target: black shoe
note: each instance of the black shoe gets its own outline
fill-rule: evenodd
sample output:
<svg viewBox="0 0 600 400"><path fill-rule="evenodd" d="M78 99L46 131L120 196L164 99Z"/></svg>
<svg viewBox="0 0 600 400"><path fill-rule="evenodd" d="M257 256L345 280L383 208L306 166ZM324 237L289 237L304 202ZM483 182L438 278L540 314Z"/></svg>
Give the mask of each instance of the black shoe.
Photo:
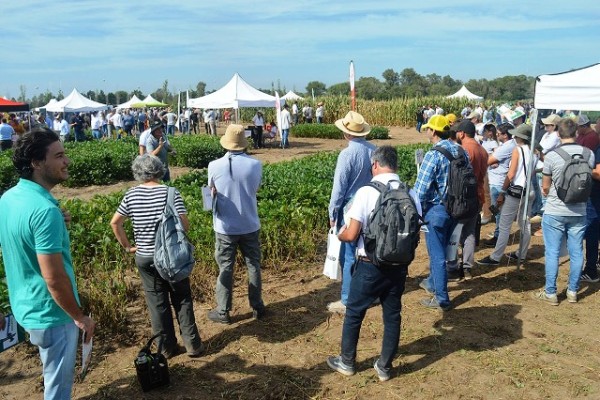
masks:
<svg viewBox="0 0 600 400"><path fill-rule="evenodd" d="M253 309L252 317L254 320L258 320L262 319L266 314L267 316L267 312L265 307L263 307L259 309Z"/></svg>
<svg viewBox="0 0 600 400"><path fill-rule="evenodd" d="M464 270L462 268L450 270L448 272L448 282L458 282L464 279L465 275L464 274Z"/></svg>
<svg viewBox="0 0 600 400"><path fill-rule="evenodd" d="M482 241L482 243L485 247L489 247L491 248L495 247L497 242L497 238L495 236L494 238L485 240Z"/></svg>
<svg viewBox="0 0 600 400"><path fill-rule="evenodd" d="M496 266L500 265L500 262L492 259L490 258L492 257L488 256L478 261L477 262L478 265L489 266Z"/></svg>
<svg viewBox="0 0 600 400"><path fill-rule="evenodd" d="M190 351L187 351L187 356L191 358L195 358L199 357L203 355L205 351L205 347L203 343L201 343L197 348Z"/></svg>
<svg viewBox="0 0 600 400"><path fill-rule="evenodd" d="M215 309L208 312L208 319L214 322L219 323L226 324L230 324L231 320L228 312L222 313Z"/></svg>
<svg viewBox="0 0 600 400"><path fill-rule="evenodd" d="M506 257L511 261L516 261L523 262L524 260L525 259L521 259L517 256L517 252L511 252L507 254L506 253Z"/></svg>

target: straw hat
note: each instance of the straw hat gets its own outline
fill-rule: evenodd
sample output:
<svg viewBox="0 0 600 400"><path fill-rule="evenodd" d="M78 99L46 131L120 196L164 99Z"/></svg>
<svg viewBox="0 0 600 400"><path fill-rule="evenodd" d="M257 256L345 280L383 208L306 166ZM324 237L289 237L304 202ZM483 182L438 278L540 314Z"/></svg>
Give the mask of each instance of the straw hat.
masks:
<svg viewBox="0 0 600 400"><path fill-rule="evenodd" d="M349 111L344 118L335 121L335 126L343 132L348 134L352 136L360 137L368 135L371 129L370 125L365 122L364 117L360 114L353 111Z"/></svg>
<svg viewBox="0 0 600 400"><path fill-rule="evenodd" d="M224 135L220 140L220 143L223 148L230 151L242 151L248 147L248 142L245 136L244 129L245 128L241 125L232 124L228 126Z"/></svg>

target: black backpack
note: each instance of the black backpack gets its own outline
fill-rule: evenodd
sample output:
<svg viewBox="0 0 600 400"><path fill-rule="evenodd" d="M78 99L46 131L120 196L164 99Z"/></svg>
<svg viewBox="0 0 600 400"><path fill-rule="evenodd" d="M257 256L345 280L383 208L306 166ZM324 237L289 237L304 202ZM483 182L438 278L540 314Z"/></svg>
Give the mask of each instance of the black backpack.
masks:
<svg viewBox="0 0 600 400"><path fill-rule="evenodd" d="M375 206L369 217L368 222L364 228L364 245L367 256L375 266L389 267L406 266L412 262L415 256L415 251L419 243L420 235L421 218L414 202L409 193L409 187L400 181L398 188L393 188L390 183L386 185L380 182L374 181L367 185L379 190L380 194Z"/></svg>
<svg viewBox="0 0 600 400"><path fill-rule="evenodd" d="M447 211L450 216L457 220L463 220L472 218L479 213L479 202L477 192L477 181L471 165L468 161L465 151L462 147L458 146L458 156L454 157L449 151L440 146L436 146L432 149L438 151L444 155L450 162L447 186L447 198L443 201ZM438 187L439 196L443 196L439 191Z"/></svg>
<svg viewBox="0 0 600 400"><path fill-rule="evenodd" d="M582 154L575 154L571 155L561 147L557 147L554 151L564 159L564 165L561 170L560 174L554 182L558 198L566 204L571 204L585 202L587 201L591 193L593 183L592 180L592 169L589 165L589 161L591 156L591 152L587 147L582 147Z"/></svg>

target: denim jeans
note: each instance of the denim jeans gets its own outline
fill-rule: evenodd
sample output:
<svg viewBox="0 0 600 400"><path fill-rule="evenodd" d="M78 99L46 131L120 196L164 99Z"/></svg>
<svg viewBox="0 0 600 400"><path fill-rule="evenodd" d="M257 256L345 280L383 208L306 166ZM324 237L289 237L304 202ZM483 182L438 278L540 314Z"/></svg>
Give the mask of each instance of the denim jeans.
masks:
<svg viewBox="0 0 600 400"><path fill-rule="evenodd" d="M356 242L341 242L339 261L341 266L342 274L341 301L346 306L350 290L352 278L352 270L356 260ZM344 223L344 218L343 211L347 202L346 200L342 205L338 214L337 224L339 230Z"/></svg>
<svg viewBox="0 0 600 400"><path fill-rule="evenodd" d="M30 342L38 347L43 366L44 386L44 400L66 400L71 399L71 393L74 380L76 354L77 350L79 330L75 324L72 322L67 324L45 329L34 329L28 330L30 337Z"/></svg>
<svg viewBox="0 0 600 400"><path fill-rule="evenodd" d="M167 125L167 135L174 135L175 133L175 125Z"/></svg>
<svg viewBox="0 0 600 400"><path fill-rule="evenodd" d="M382 368L389 371L397 351L400 337L401 313L401 297L404 291L408 267L379 268L370 263L359 261L354 271L343 325L341 351L342 360L347 365L354 366L357 347L361 326L367 310L376 299L380 299L383 313L384 329L381 352L378 365Z"/></svg>
<svg viewBox="0 0 600 400"><path fill-rule="evenodd" d="M543 195L542 197L540 181L541 183L541 174L537 174L535 178L532 179L532 187L534 191L534 197L533 201L530 215L533 216L539 215L543 215L543 208L545 204L545 198Z"/></svg>
<svg viewBox="0 0 600 400"><path fill-rule="evenodd" d="M220 270L216 286L216 290L217 310L221 313L229 312L232 308L233 270L236 261L237 249L239 247L245 260L248 272L248 295L250 306L254 309L259 310L265 307L262 299L261 266L260 267L261 255L259 236L259 231L250 233L241 235L224 235L216 232L215 254L215 258Z"/></svg>
<svg viewBox="0 0 600 400"><path fill-rule="evenodd" d="M600 235L600 218L594 206L588 201L586 221L586 229L584 237L586 244L586 259L582 274L586 274L592 278L598 277L597 263L598 259L598 250Z"/></svg>
<svg viewBox="0 0 600 400"><path fill-rule="evenodd" d="M570 267L568 283L568 290L577 292L579 285L579 281L583 265L583 241L586 228L586 216L557 216L544 213L542 221L542 228L545 247L545 269L546 279L545 290L547 294L555 294L557 291L556 282L558 274L559 260L559 254L562 241L566 236L567 245L570 261Z"/></svg>
<svg viewBox="0 0 600 400"><path fill-rule="evenodd" d="M282 129L282 137L281 144L282 148L286 148L289 147L289 143L288 139L289 133L289 129Z"/></svg>
<svg viewBox="0 0 600 400"><path fill-rule="evenodd" d="M163 350L170 351L176 348L177 343L171 306L174 308L179 327L180 333L187 351L192 352L199 348L201 344L201 338L195 320L189 277L173 285L161 278L153 264L153 257L136 257L135 260L144 289L146 302L150 315L153 335L163 331Z"/></svg>
<svg viewBox="0 0 600 400"><path fill-rule="evenodd" d="M502 190L502 185L489 185L490 189L491 204L493 205L497 205L497 199ZM496 226L494 232L494 238L498 238L499 233L499 229L500 213L499 213L495 216Z"/></svg>
<svg viewBox="0 0 600 400"><path fill-rule="evenodd" d="M448 295L447 284L446 256L445 251L453 230L457 223L447 212L445 206L440 204L432 207L425 213L424 219L428 229L425 235L426 243L430 261L430 274L427 280L426 284L434 291L436 299L440 305L445 307L450 305L450 300Z"/></svg>
<svg viewBox="0 0 600 400"><path fill-rule="evenodd" d="M94 139L101 139L103 135L102 134L101 130L92 130L92 135Z"/></svg>

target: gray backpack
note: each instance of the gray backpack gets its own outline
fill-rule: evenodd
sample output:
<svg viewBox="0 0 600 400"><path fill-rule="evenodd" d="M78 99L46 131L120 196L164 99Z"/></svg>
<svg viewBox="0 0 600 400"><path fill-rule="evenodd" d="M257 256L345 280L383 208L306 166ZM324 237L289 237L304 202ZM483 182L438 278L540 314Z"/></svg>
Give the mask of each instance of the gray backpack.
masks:
<svg viewBox="0 0 600 400"><path fill-rule="evenodd" d="M182 222L174 206L174 194L175 190L173 187L169 187L164 211L157 224L155 243L154 260L154 265L161 277L170 283L175 283L189 277L195 263L193 254L194 248L187 238Z"/></svg>
<svg viewBox="0 0 600 400"><path fill-rule="evenodd" d="M575 154L571 155L561 147L557 147L554 151L564 159L564 165L560 173L555 182L555 186L558 198L566 204L580 203L588 200L591 193L593 183L592 180L592 169L589 164L591 152L588 148L582 147L582 154Z"/></svg>
<svg viewBox="0 0 600 400"><path fill-rule="evenodd" d="M374 181L367 185L377 189L381 193L364 229L364 245L367 256L376 266L391 267L407 266L413 261L420 238L421 219L414 202L409 193L409 187L400 181L398 188L394 189L389 183L386 185L380 182Z"/></svg>

